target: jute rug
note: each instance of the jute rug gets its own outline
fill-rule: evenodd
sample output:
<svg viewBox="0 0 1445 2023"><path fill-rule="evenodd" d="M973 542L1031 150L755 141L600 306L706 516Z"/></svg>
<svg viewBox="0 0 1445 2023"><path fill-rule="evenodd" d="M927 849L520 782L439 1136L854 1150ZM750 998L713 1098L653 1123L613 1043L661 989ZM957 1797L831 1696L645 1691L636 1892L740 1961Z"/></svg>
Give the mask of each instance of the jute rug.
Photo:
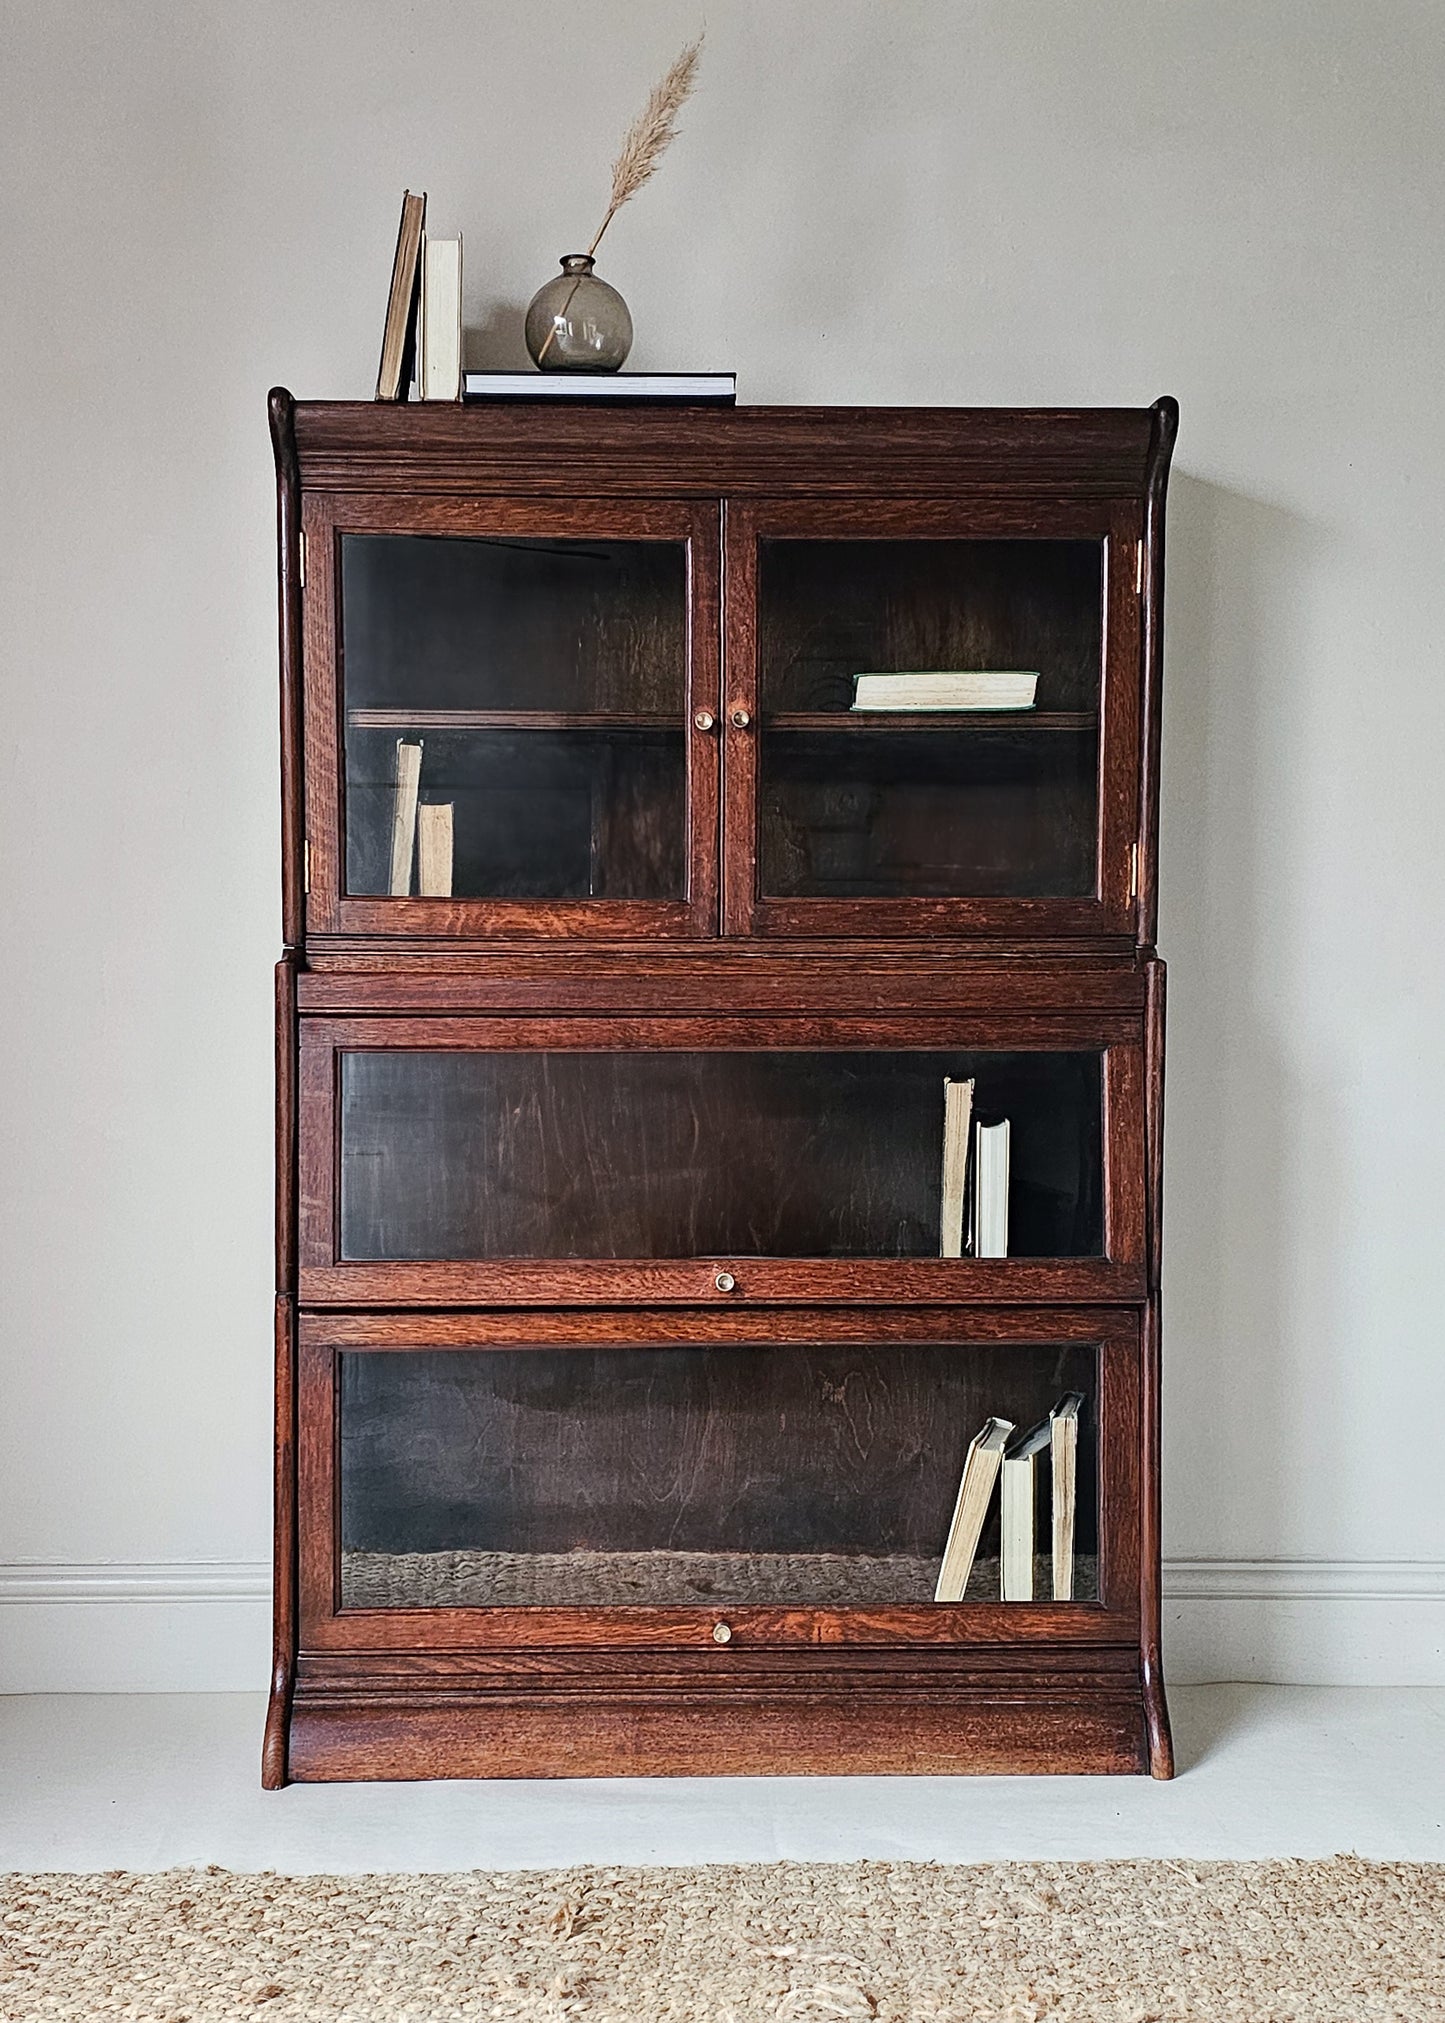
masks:
<svg viewBox="0 0 1445 2023"><path fill-rule="evenodd" d="M137 2023L402 2023L472 2023L472 2018L620 2023L831 2023L831 2018L896 2023L1424 2023L1445 2016L1445 1866L1334 1861L1052 1863L954 1867L888 1863L302 1878L192 1871L0 1877L0 2015L6 2023L118 2017Z"/></svg>

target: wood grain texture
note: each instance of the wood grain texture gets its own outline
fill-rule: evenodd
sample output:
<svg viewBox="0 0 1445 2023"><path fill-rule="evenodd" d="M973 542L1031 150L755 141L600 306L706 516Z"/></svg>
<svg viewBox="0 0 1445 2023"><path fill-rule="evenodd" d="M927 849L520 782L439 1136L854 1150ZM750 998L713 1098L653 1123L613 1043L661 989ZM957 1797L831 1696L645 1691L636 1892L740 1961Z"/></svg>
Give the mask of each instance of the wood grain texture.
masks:
<svg viewBox="0 0 1445 2023"><path fill-rule="evenodd" d="M1141 948L1152 949L1158 936L1159 790L1162 725L1163 631L1165 571L1165 514L1168 478L1179 422L1178 402L1164 395L1151 408L1151 430L1144 491L1144 571L1146 588L1141 617L1142 689L1142 733L1139 790L1140 867L1137 935Z"/></svg>
<svg viewBox="0 0 1445 2023"><path fill-rule="evenodd" d="M299 946L304 934L304 799L302 753L302 605L300 524L301 483L296 447L294 399L284 389L276 388L268 395L268 410L275 467L277 508L282 852L282 943L288 949Z"/></svg>
<svg viewBox="0 0 1445 2023"><path fill-rule="evenodd" d="M296 1197L298 1114L297 1085L297 958L289 952L277 963L274 976L274 1028L276 1106L274 1157L275 1237L276 1292L291 1295L295 1293L297 1262L297 1202Z"/></svg>
<svg viewBox="0 0 1445 2023"><path fill-rule="evenodd" d="M298 1628L295 1349L295 1309L291 1300L278 1294L274 1314L274 1425L272 1667L262 1751L262 1785L269 1790L281 1788L288 1780L287 1765Z"/></svg>
<svg viewBox="0 0 1445 2023"><path fill-rule="evenodd" d="M1143 1728L1136 1694L1082 1694L1074 1684L1062 1693L1033 1688L1011 1699L1000 1694L863 1692L855 1686L837 1693L734 1691L718 1696L471 1696L452 1703L394 1695L353 1701L310 1692L299 1698L292 1717L292 1777L304 1782L374 1778L758 1775L1120 1774L1144 1768Z"/></svg>
<svg viewBox="0 0 1445 2023"><path fill-rule="evenodd" d="M1146 1047L1147 1118L1146 1122L1149 1297L1143 1324L1141 1380L1141 1471L1140 1552L1141 1574L1141 1666L1151 1774L1162 1779L1174 1775L1174 1757L1163 1674L1161 1604L1162 1513L1161 1490L1162 1407L1162 1288L1164 1077L1166 974L1164 962L1155 957L1148 966L1149 994Z"/></svg>
<svg viewBox="0 0 1445 2023"><path fill-rule="evenodd" d="M733 1014L953 1015L966 1020L988 1013L1007 1014L1011 1023L1057 1013L1062 1004L1079 1020L1103 1013L1143 1014L1146 971L1130 962L1078 956L1067 963L909 951L846 943L847 955L766 951L727 943L689 950L685 961L637 950L623 954L593 945L584 964L569 953L473 955L426 962L416 955L408 968L314 967L298 977L298 1005L302 1013L367 1013L387 1017L412 1013L593 1012L608 1016L633 1016L643 1003L655 1014L714 1012L724 1003Z"/></svg>
<svg viewBox="0 0 1445 2023"><path fill-rule="evenodd" d="M296 406L296 437L303 483L308 490L527 498L558 491L558 472L566 471L568 492L648 499L707 496L996 495L1001 501L1073 501L1138 495L1146 479L1152 425L1150 410L739 408L568 412L560 404L531 406L304 402Z"/></svg>

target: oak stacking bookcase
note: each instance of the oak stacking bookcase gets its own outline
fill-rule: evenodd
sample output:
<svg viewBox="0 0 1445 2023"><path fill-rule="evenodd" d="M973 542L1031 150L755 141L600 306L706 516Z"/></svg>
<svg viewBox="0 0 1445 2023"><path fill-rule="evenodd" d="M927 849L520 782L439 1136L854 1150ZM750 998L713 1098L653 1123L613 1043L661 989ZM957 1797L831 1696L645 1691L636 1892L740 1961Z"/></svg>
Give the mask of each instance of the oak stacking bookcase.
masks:
<svg viewBox="0 0 1445 2023"><path fill-rule="evenodd" d="M275 1637L263 1780L718 1773L1172 1772L1160 1654L1159 1404L1164 968L1155 951L1164 500L1177 408L1038 411L298 402L270 395L279 509L284 952L278 966ZM1072 1600L1000 1601L997 1498L961 1602L932 1598L968 1442L992 1414L1028 1427L1067 1392L1081 1393ZM1006 1256L940 1255L944 1078L972 1080L975 1119L1010 1123ZM1036 671L1032 709L858 709L859 673Z"/></svg>

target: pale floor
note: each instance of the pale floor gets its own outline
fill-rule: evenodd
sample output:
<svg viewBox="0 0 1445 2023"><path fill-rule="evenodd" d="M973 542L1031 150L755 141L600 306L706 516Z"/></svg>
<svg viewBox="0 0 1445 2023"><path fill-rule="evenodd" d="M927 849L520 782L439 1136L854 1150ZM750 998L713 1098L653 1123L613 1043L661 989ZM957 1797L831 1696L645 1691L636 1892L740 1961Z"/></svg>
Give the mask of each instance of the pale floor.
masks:
<svg viewBox="0 0 1445 2023"><path fill-rule="evenodd" d="M1378 1858L1445 1860L1445 1689L1337 1689L1218 1686L1177 1689L1171 1696L1181 1776L1168 1786L1141 1779L891 1779L594 1781L297 1787L267 1795L257 1785L262 1699L252 1695L0 1698L0 1869L92 1870L200 1865L306 1872L798 1860L1320 1856L1347 1850Z"/></svg>

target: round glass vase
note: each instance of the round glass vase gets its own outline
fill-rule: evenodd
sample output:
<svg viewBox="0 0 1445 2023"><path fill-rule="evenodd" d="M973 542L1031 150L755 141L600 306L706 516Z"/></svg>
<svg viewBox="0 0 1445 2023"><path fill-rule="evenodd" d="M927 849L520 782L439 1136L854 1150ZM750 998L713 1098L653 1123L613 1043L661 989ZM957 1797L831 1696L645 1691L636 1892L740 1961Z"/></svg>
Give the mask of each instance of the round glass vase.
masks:
<svg viewBox="0 0 1445 2023"><path fill-rule="evenodd" d="M525 341L535 364L543 371L613 372L620 368L631 346L634 328L626 302L617 290L595 275L592 255L574 254L561 258L561 273L542 286L529 304L525 320Z"/></svg>

